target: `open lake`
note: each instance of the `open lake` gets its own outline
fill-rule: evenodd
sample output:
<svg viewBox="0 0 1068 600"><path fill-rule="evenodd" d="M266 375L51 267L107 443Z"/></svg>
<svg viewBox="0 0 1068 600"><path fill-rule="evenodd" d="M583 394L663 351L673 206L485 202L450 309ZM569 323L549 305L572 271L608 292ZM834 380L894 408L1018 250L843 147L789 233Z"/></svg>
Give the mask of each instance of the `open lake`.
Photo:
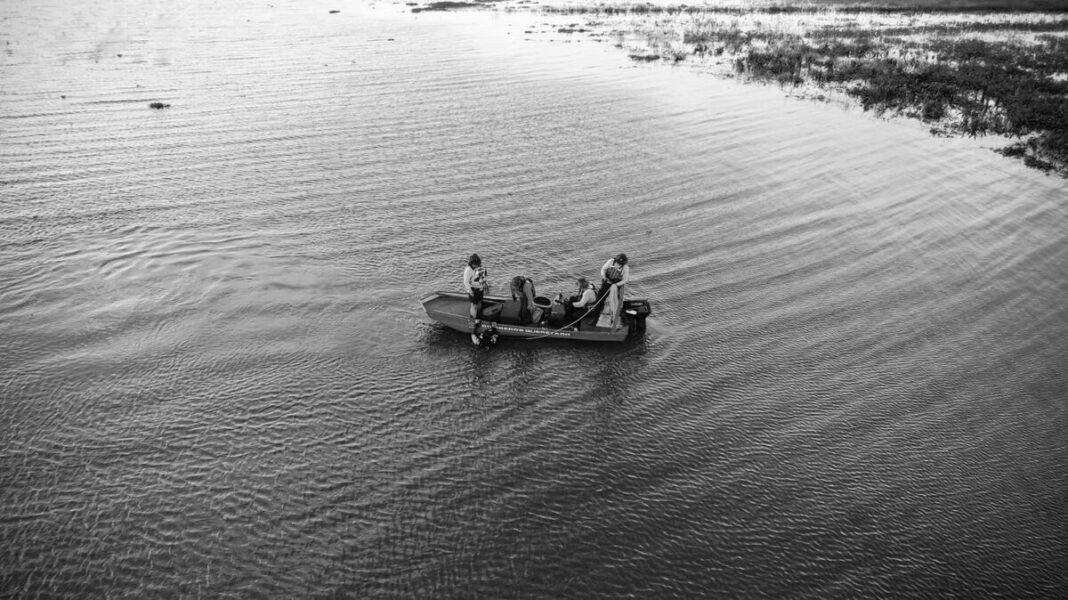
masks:
<svg viewBox="0 0 1068 600"><path fill-rule="evenodd" d="M637 64L609 43L525 32L545 29L548 17L527 13L412 13L402 4L337 1L169 2L26 0L0 8L0 597L364 598L1064 597L1068 584L1068 185L966 140L935 138L918 126L668 66ZM618 345L506 340L487 350L429 320L418 300L433 290L458 290L468 254L481 254L497 293L512 275L530 275L543 295L567 290L618 251L631 257L632 295L654 306L645 338Z"/></svg>

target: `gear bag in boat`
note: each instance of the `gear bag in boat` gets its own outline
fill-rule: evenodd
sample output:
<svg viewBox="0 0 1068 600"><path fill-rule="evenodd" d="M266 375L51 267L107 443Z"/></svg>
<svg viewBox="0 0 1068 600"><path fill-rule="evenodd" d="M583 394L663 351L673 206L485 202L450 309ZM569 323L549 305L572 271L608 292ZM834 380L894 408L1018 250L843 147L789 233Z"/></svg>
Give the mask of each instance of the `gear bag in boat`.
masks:
<svg viewBox="0 0 1068 600"><path fill-rule="evenodd" d="M566 323L566 306L562 303L553 303L551 307L548 319L550 327L563 327Z"/></svg>
<svg viewBox="0 0 1068 600"><path fill-rule="evenodd" d="M522 306L521 302L517 300L511 300L503 302L500 314L499 323L506 324L517 325L521 324L521 319L520 314Z"/></svg>
<svg viewBox="0 0 1068 600"><path fill-rule="evenodd" d="M489 303L484 303L482 308L481 317L483 321L487 321L494 322L499 321L500 314L503 306L499 303L487 304Z"/></svg>

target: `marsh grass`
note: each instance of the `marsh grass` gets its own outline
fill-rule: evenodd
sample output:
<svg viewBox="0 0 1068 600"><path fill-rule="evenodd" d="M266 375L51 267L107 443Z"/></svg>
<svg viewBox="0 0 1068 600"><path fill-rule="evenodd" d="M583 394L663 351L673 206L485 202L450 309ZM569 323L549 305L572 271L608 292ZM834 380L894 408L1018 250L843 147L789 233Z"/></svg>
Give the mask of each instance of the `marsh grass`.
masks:
<svg viewBox="0 0 1068 600"><path fill-rule="evenodd" d="M1068 7L1063 0L718 0L691 3L663 1L622 1L608 2L589 0L584 3L580 1L560 2L546 2L542 10L578 14L706 14L710 13L733 14L749 14L755 12L774 14L787 14L810 13L829 10L865 11L888 13L940 12L949 13L1010 13L1035 12L1068 13Z"/></svg>
<svg viewBox="0 0 1068 600"><path fill-rule="evenodd" d="M802 38L780 37L764 48L748 48L738 69L756 78L797 86L810 80L820 86L842 89L857 99L865 110L892 111L937 125L936 132L976 135L993 134L1027 138L1025 143L1015 145L1009 155L1022 155L1030 166L1050 170L1068 165L1068 82L1062 77L1068 64L1068 45L1065 37L1046 35L1038 37L1034 43L988 41L971 37L937 36L906 42L901 37L887 36L878 31L860 32L848 29L846 37L824 30L818 35Z"/></svg>
<svg viewBox="0 0 1068 600"><path fill-rule="evenodd" d="M847 94L866 110L903 115L929 123L932 133L943 135L1001 135L1018 140L998 152L1024 160L1029 166L1068 175L1068 13L1051 8L1056 3L1034 0L1012 3L979 0L951 2L949 10L917 10L937 3L921 0L873 3L818 0L801 5L766 5L756 8L726 5L714 7L639 5L577 7L581 11L603 17L626 15L632 28L645 37L648 52L631 50L631 55L648 61L652 55L677 62L689 57L714 57L729 64L737 76L789 86L810 85ZM1020 12L1025 9L1042 9L1048 12Z"/></svg>
<svg viewBox="0 0 1068 600"><path fill-rule="evenodd" d="M501 2L504 0L484 0L458 1L446 0L444 1L434 1L422 6L421 5L409 3L411 13L416 13L428 11L445 11L458 9L482 7L497 2Z"/></svg>

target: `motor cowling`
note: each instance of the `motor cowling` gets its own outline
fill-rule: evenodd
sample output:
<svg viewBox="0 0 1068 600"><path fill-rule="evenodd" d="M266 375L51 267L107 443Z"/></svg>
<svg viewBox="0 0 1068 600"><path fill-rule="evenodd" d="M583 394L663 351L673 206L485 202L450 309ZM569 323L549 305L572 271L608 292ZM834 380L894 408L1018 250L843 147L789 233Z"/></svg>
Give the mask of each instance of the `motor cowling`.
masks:
<svg viewBox="0 0 1068 600"><path fill-rule="evenodd" d="M482 347L489 347L495 345L499 339L499 333L495 326L491 323L485 323L478 319L475 323L471 336L472 342L476 345Z"/></svg>
<svg viewBox="0 0 1068 600"><path fill-rule="evenodd" d="M643 334L646 329L646 319L651 313L651 307L647 300L628 300L624 302L623 311L630 316L631 324L629 334L633 336Z"/></svg>

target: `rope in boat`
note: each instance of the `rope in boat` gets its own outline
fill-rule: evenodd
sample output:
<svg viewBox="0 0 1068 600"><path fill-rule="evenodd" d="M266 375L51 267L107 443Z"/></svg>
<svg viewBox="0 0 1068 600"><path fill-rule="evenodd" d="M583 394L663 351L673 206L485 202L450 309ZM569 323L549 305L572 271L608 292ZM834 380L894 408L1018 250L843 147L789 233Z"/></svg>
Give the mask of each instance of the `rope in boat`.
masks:
<svg viewBox="0 0 1068 600"><path fill-rule="evenodd" d="M603 295L595 301L589 309L581 316L570 323L547 333L532 337L522 338L523 340L530 341L541 339L552 336L552 334L568 329L588 316L594 309L599 307L601 303L608 295L613 290L610 286Z"/></svg>

